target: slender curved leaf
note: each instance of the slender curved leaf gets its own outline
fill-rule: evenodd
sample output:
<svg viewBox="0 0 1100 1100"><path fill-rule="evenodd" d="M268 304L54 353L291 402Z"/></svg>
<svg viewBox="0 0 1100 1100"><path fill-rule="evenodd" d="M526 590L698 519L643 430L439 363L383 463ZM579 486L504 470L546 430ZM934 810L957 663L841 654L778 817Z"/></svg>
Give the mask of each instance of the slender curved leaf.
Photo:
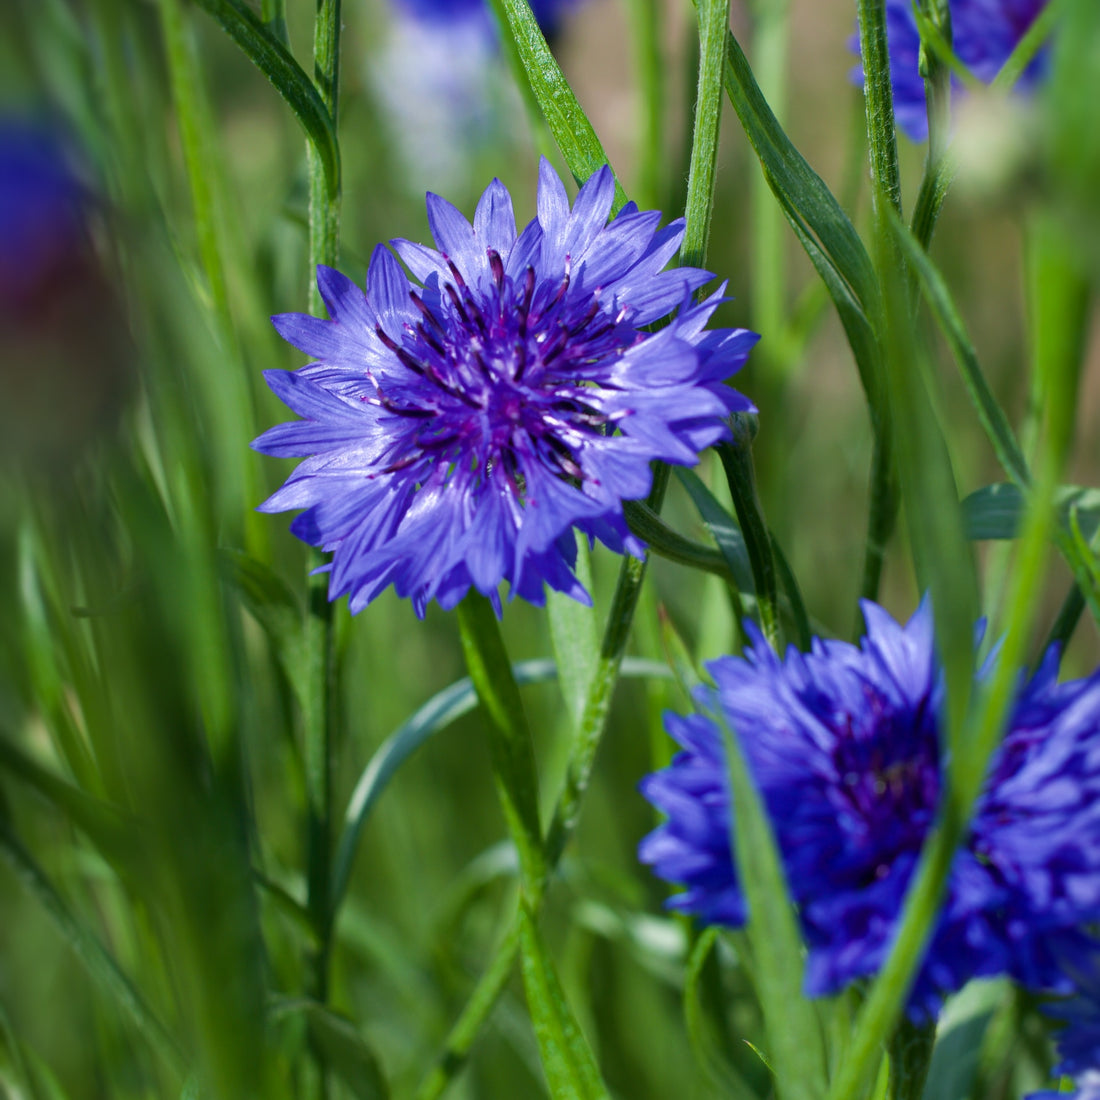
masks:
<svg viewBox="0 0 1100 1100"><path fill-rule="evenodd" d="M783 1100L814 1100L824 1094L826 1060L823 1037L814 1006L803 997L803 943L778 848L761 798L739 744L720 707L710 714L724 731L731 798L731 845L750 914L746 932L752 950L754 979L765 1024L770 1064L774 1072L777 1095Z"/></svg>
<svg viewBox="0 0 1100 1100"><path fill-rule="evenodd" d="M890 223L894 238L917 277L920 286L957 360L964 383L983 427L1005 472L1017 485L1027 485L1031 478L1028 466L1006 416L989 389L975 352L946 284L935 265L913 235L896 214L891 214Z"/></svg>
<svg viewBox="0 0 1100 1100"><path fill-rule="evenodd" d="M852 290L863 309L867 311L878 295L871 261L852 223L822 180L801 155L787 136L759 89L748 62L732 32L728 37L726 67L726 91L773 190L792 224L802 227L819 246L836 271Z"/></svg>
<svg viewBox="0 0 1100 1100"><path fill-rule="evenodd" d="M678 466L674 472L688 493L708 530L715 540L739 591L752 595L756 592L747 549L743 535L735 520L722 505L694 470Z"/></svg>
<svg viewBox="0 0 1100 1100"><path fill-rule="evenodd" d="M978 489L966 497L961 504L967 538L974 540L991 540L1014 539L1019 533L1027 508L1026 496L1018 486L1010 483L998 483ZM1056 492L1055 501L1062 523L1068 527L1071 515L1075 515L1083 538L1089 542L1100 526L1100 489L1071 486L1061 486Z"/></svg>
<svg viewBox="0 0 1100 1100"><path fill-rule="evenodd" d="M322 162L329 192L334 195L339 188L340 172L340 156L334 123L316 87L288 50L241 0L195 0L196 4L209 13L235 41L291 107Z"/></svg>

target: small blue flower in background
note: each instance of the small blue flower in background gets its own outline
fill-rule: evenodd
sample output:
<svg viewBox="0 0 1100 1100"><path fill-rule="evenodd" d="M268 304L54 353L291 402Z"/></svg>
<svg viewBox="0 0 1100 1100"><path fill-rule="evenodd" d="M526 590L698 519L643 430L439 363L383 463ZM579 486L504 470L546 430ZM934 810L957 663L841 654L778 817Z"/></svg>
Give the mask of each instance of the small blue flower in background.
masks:
<svg viewBox="0 0 1100 1100"><path fill-rule="evenodd" d="M860 646L816 639L810 653L777 657L757 632L745 658L722 658L708 666L717 688L699 690L703 711L720 707L738 736L772 822L808 948L806 992L825 996L877 971L885 959L920 850L935 817L943 782L939 719L943 680L935 656L931 609L926 601L904 628L873 603L863 604L868 631ZM944 997L975 977L1005 974L1035 989L1070 992L1072 974L1095 950L1081 926L1100 919L1100 676L1057 684L1058 653L1053 648L1021 691L1005 738L992 763L967 841L956 856L942 913L908 1005L913 1019L934 1017ZM660 877L688 888L669 903L710 923L740 925L748 916L729 849L730 810L723 734L710 716L666 716L666 728L683 748L669 767L643 780L642 791L669 819L641 842L639 855Z"/></svg>
<svg viewBox="0 0 1100 1100"><path fill-rule="evenodd" d="M50 285L65 279L68 267L85 246L84 210L86 197L73 171L66 146L55 131L30 118L0 115L0 309L17 313L29 309L36 298L49 292Z"/></svg>
<svg viewBox="0 0 1100 1100"><path fill-rule="evenodd" d="M484 21L487 26L492 26L487 0L393 0L394 5L409 16L424 23L446 24L476 16ZM530 6L545 35L549 38L557 32L562 14L578 0L532 0Z"/></svg>
<svg viewBox="0 0 1100 1100"><path fill-rule="evenodd" d="M366 294L337 271L320 267L317 280L332 320L290 313L272 318L281 335L315 360L296 372L268 371L268 385L302 420L276 426L254 442L256 449L274 456L307 458L261 510L306 509L290 527L299 538L333 552L329 597L347 596L355 613L390 584L422 614L430 600L453 608L473 585L499 607L498 585L506 579L511 594L541 605L545 584L585 602L588 596L571 571L576 552L573 527L620 552L640 554L644 548L626 527L621 501L644 497L650 489L652 460L691 465L701 450L730 434L725 417L752 405L724 382L743 365L757 335L742 329L705 330L725 288L695 305L690 296L713 276L694 267L664 270L684 235L682 219L659 230L660 214L627 206L609 223L615 181L606 167L589 178L571 208L561 180L545 159L541 164L536 216L517 236L510 194L497 179L484 191L471 224L443 198L428 194L428 220L438 251L403 239L391 244L418 281L412 283L388 249L378 245L370 261ZM680 307L659 332L647 331Z"/></svg>
<svg viewBox="0 0 1100 1100"><path fill-rule="evenodd" d="M950 0L953 51L962 63L982 82L991 83L1048 0ZM924 141L928 134L927 113L924 82L919 70L920 35L911 0L886 0L887 29L896 120L899 127L914 141ZM1017 87L1024 91L1032 87L1042 78L1047 60L1042 52L1026 70ZM862 69L857 68L853 75L858 84L863 82ZM858 52L858 38L852 42Z"/></svg>

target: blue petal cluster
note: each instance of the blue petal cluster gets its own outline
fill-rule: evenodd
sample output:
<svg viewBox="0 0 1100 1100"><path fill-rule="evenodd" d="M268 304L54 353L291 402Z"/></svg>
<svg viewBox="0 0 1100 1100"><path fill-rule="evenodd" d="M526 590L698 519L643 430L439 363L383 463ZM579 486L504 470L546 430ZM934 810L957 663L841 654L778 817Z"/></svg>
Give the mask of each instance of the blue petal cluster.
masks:
<svg viewBox="0 0 1100 1100"><path fill-rule="evenodd" d="M694 267L665 270L685 231L681 220L659 230L660 215L628 205L609 223L615 185L609 169L598 170L582 187L571 209L560 178L545 160L541 163L536 217L517 235L509 191L495 179L479 201L472 225L449 202L429 193L426 206L436 249L402 239L390 243L417 281L410 280L388 248L376 247L367 273L366 294L337 271L319 267L318 281L331 321L291 313L272 318L281 336L315 360L296 372L267 371L269 387L303 419L271 428L252 445L268 455L306 458L260 510L304 509L290 529L303 540L333 552L329 596L347 595L355 613L390 584L422 614L430 600L450 609L474 586L499 606L498 585L506 579L512 594L542 604L545 584L585 602L589 597L572 572L576 551L573 527L619 552L641 554L643 546L626 528L621 501L644 497L650 489L652 460L692 465L702 449L728 436L727 414L752 405L724 382L741 367L758 336L743 329L705 330L725 288L696 304L691 295L712 276Z"/></svg>
<svg viewBox="0 0 1100 1100"><path fill-rule="evenodd" d="M18 314L28 309L33 301L50 292L50 285L63 276L86 240L83 224L85 198L58 133L27 118L0 115L0 311Z"/></svg>
<svg viewBox="0 0 1100 1100"><path fill-rule="evenodd" d="M717 686L698 695L702 710L720 708L737 733L774 828L808 948L806 993L825 996L879 969L890 946L904 895L937 809L943 784L941 731L942 675L935 658L932 615L926 602L903 628L874 603L863 604L867 633L860 645L816 639L809 653L778 657L757 633L744 658L723 658L708 666ZM926 1018L971 977L1005 974L1034 988L1068 992L1067 961L1088 959L1095 946L1081 926L1100 919L1100 677L1058 684L1058 652L1051 650L1034 676L1021 687L1005 738L994 759L966 841L956 856L943 909L908 1005L913 1018ZM723 737L714 720L702 714L666 717L666 728L683 748L669 767L645 779L641 790L669 819L642 842L639 856L663 878L688 888L669 903L708 922L738 925L747 917L729 847L730 808Z"/></svg>
<svg viewBox="0 0 1100 1100"><path fill-rule="evenodd" d="M484 18L487 29L492 28L486 0L394 0L395 5L412 17L423 22L446 24L476 16ZM549 38L558 31L561 17L578 0L531 0L530 6L543 31Z"/></svg>
<svg viewBox="0 0 1100 1100"><path fill-rule="evenodd" d="M961 62L982 82L991 83L1048 0L950 0L953 50ZM913 9L913 0L886 0L887 30L896 120L900 128L915 141L925 141L928 131L924 81L919 70L920 35ZM1046 56L1042 52L1022 75L1018 87L1025 90L1041 79L1046 67ZM853 75L858 84L863 82L862 68L857 68ZM858 52L859 45L857 37L852 44ZM956 80L953 87L957 92L960 86Z"/></svg>

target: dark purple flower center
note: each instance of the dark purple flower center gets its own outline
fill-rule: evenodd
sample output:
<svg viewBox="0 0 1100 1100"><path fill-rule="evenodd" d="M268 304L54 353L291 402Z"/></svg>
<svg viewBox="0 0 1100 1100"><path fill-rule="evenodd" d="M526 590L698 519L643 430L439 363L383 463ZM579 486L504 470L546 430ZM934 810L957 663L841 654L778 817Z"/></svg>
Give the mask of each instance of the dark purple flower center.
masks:
<svg viewBox="0 0 1100 1100"><path fill-rule="evenodd" d="M832 724L837 736L831 759L840 782L836 797L844 804L839 807L869 855L874 855L874 865L864 869L874 879L888 872L895 856L902 851L918 850L936 809L940 786L937 739L933 725L925 719L923 705L914 712L899 713L877 693L868 689L866 709L857 716L842 711L834 715Z"/></svg>
<svg viewBox="0 0 1100 1100"><path fill-rule="evenodd" d="M362 397L411 422L408 432L399 433L387 472L417 463L444 469L461 458L481 479L503 469L520 501L525 496L520 457L537 461L561 479L579 482L586 478L576 450L586 439L606 432L613 418L599 410L596 386L614 390L606 378L612 361L643 337L626 321L626 308L613 317L602 310L599 287L585 294L573 287L568 256L561 282L539 281L530 265L519 280L506 275L499 253L488 250L492 283L473 290L453 263L448 262L452 279L409 294L422 318L414 324L407 323L399 341L377 327L378 337L417 379L414 385L371 378L375 391Z"/></svg>

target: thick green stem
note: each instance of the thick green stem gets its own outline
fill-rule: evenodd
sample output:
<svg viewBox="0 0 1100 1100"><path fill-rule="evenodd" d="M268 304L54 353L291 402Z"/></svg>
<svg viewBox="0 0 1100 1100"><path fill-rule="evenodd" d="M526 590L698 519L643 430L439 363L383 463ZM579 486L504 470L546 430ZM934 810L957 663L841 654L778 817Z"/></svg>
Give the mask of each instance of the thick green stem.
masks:
<svg viewBox="0 0 1100 1100"><path fill-rule="evenodd" d="M885 15L885 0L858 0L860 45L864 73L865 105L874 201L885 200L901 213L901 194Z"/></svg>
<svg viewBox="0 0 1100 1100"><path fill-rule="evenodd" d="M885 15L885 0L858 0L860 43L864 74L865 105L874 205L887 203L901 213L901 194ZM875 438L870 491L870 505L861 596L868 599L877 598L885 548L896 522L899 500L895 485L894 454L891 419L885 400L879 400L877 409L871 410Z"/></svg>
<svg viewBox="0 0 1100 1100"><path fill-rule="evenodd" d="M697 96L686 208L686 227L679 261L683 266L702 267L705 263L713 207L727 37L729 32L729 0L695 0L699 24L700 56Z"/></svg>

